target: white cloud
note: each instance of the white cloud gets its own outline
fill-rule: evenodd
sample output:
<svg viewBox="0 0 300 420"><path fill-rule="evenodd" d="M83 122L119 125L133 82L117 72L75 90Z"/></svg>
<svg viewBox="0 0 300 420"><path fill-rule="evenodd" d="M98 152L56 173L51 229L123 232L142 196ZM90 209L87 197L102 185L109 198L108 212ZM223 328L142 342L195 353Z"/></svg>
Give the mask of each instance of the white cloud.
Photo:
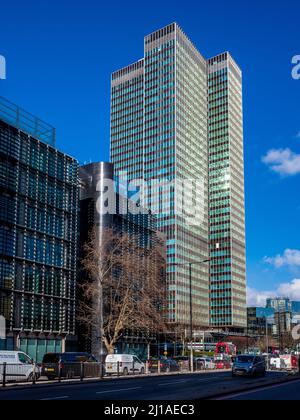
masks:
<svg viewBox="0 0 300 420"><path fill-rule="evenodd" d="M275 266L276 268L280 268L284 266L295 267L300 267L300 251L298 250L286 249L283 255L278 255L275 257L265 257L264 260L267 263Z"/></svg>
<svg viewBox="0 0 300 420"><path fill-rule="evenodd" d="M300 301L300 279L296 279L289 283L285 283L281 284L279 288L278 287L278 292L280 296L284 296L288 297L292 300Z"/></svg>
<svg viewBox="0 0 300 420"><path fill-rule="evenodd" d="M268 152L267 155L262 158L263 163L269 166L273 171L282 175L290 176L295 175L300 173L300 154L297 154L287 148L288 149L273 149Z"/></svg>
<svg viewBox="0 0 300 420"><path fill-rule="evenodd" d="M300 279L295 279L289 283L284 283L280 284L278 288L274 291L259 291L253 288L247 287L247 305L250 307L266 307L266 300L269 298L282 297L289 298L292 300L300 301Z"/></svg>
<svg viewBox="0 0 300 420"><path fill-rule="evenodd" d="M265 307L266 305L266 300L269 298L276 297L276 293L271 291L259 291L253 288L248 287L247 290L247 305L250 307Z"/></svg>

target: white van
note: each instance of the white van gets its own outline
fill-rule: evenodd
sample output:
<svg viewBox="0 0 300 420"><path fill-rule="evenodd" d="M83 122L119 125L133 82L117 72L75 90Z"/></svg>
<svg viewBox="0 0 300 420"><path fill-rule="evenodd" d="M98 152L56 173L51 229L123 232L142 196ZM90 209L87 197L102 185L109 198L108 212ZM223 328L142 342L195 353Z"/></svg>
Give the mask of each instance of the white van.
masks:
<svg viewBox="0 0 300 420"><path fill-rule="evenodd" d="M138 357L134 355L122 354L114 354L106 356L106 360L105 367L107 375L113 375L118 374L126 376L130 374L134 373L145 374L145 364L140 361Z"/></svg>
<svg viewBox="0 0 300 420"><path fill-rule="evenodd" d="M3 381L3 370L6 363L6 381L9 382L28 381L28 382L33 380L34 370L34 366L32 361L28 355L22 352L18 351L0 351L0 381ZM40 376L40 370L37 366L35 371L37 380Z"/></svg>

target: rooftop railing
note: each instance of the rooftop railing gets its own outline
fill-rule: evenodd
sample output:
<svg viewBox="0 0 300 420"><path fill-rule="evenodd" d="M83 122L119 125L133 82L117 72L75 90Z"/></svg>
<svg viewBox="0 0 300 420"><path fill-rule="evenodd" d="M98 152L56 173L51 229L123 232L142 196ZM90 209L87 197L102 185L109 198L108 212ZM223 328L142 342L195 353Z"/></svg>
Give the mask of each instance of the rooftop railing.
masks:
<svg viewBox="0 0 300 420"><path fill-rule="evenodd" d="M43 142L55 147L56 141L56 131L54 127L45 122L24 110L18 106L1 96L0 97L0 119L9 124L24 132L29 135Z"/></svg>

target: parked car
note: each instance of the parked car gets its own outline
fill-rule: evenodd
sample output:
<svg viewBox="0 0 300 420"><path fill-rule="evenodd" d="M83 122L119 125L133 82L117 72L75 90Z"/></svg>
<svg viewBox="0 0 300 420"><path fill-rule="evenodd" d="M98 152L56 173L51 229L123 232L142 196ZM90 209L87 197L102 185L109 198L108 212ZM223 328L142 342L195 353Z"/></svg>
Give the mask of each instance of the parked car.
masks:
<svg viewBox="0 0 300 420"><path fill-rule="evenodd" d="M160 372L162 373L179 372L180 370L180 366L176 360L169 358L156 359L154 358L149 360L149 369L150 373L157 373L158 371L158 362L160 359Z"/></svg>
<svg viewBox="0 0 300 420"><path fill-rule="evenodd" d="M250 355L241 355L237 357L232 369L232 377L241 376L266 376L266 365L264 357L260 356Z"/></svg>
<svg viewBox="0 0 300 420"><path fill-rule="evenodd" d="M221 356L216 356L214 360L215 365L215 369L220 370L224 370L233 368L232 367L232 357L227 355L219 355Z"/></svg>
<svg viewBox="0 0 300 420"><path fill-rule="evenodd" d="M74 352L67 352L65 353L48 353L44 355L42 365L42 376L46 376L49 380L53 380L58 377L71 379L72 378L81 376L82 363L93 364L100 368L96 358L92 354L88 353ZM98 376L98 371L97 373L95 368L95 375L91 376Z"/></svg>
<svg viewBox="0 0 300 420"><path fill-rule="evenodd" d="M34 362L26 353L17 351L0 351L0 381L3 381L3 373L4 363L6 363L6 381L11 382L26 381L31 382L34 378L34 372L37 381L41 374L40 369L37 365L34 369Z"/></svg>
<svg viewBox="0 0 300 420"><path fill-rule="evenodd" d="M106 356L105 366L106 374L109 375L121 374L125 376L129 375L130 373L134 373L145 374L145 365L138 357L134 355L122 354L114 354Z"/></svg>
<svg viewBox="0 0 300 420"><path fill-rule="evenodd" d="M190 357L188 356L176 356L178 357L174 357L173 359L179 366L181 370L189 370L190 368Z"/></svg>
<svg viewBox="0 0 300 420"><path fill-rule="evenodd" d="M224 360L216 360L215 363L215 369L220 370L226 370L231 369L232 365L230 361Z"/></svg>
<svg viewBox="0 0 300 420"><path fill-rule="evenodd" d="M202 370L208 369L206 370L211 370L215 369L215 363L211 358L207 357L200 357L195 359L195 368L198 370Z"/></svg>

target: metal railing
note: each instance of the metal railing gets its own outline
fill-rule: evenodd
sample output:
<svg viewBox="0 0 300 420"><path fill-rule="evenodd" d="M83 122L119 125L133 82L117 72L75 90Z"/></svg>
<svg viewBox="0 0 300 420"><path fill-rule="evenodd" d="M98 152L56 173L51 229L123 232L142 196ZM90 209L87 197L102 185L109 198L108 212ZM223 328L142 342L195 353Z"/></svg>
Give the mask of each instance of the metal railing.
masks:
<svg viewBox="0 0 300 420"><path fill-rule="evenodd" d="M40 366L36 364L30 364L24 365L20 364L0 363L0 386L4 387L10 384L16 384L29 383L33 384L47 382L60 382L68 380L81 381L89 379L102 379L112 377L143 376L177 374L186 374L191 372L189 362L184 361L179 363L173 364L166 363L164 360L150 360L142 364L134 362L125 364L120 362L106 364L91 362L67 363L64 362L44 364ZM195 360L193 372L196 373L217 370L213 367L209 368L201 361Z"/></svg>
<svg viewBox="0 0 300 420"><path fill-rule="evenodd" d="M56 139L56 129L47 123L26 111L0 95L0 119L13 126L23 131L31 136L48 144L55 147Z"/></svg>
<svg viewBox="0 0 300 420"><path fill-rule="evenodd" d="M104 365L100 363L92 363L82 362L80 363L66 363L48 364L44 366L40 366L35 364L28 364L28 365L4 363L0 363L0 386L4 387L9 384L14 383L30 383L35 384L38 382L44 382L53 381L60 382L64 380L77 380L82 381L89 378L103 378L105 372Z"/></svg>

